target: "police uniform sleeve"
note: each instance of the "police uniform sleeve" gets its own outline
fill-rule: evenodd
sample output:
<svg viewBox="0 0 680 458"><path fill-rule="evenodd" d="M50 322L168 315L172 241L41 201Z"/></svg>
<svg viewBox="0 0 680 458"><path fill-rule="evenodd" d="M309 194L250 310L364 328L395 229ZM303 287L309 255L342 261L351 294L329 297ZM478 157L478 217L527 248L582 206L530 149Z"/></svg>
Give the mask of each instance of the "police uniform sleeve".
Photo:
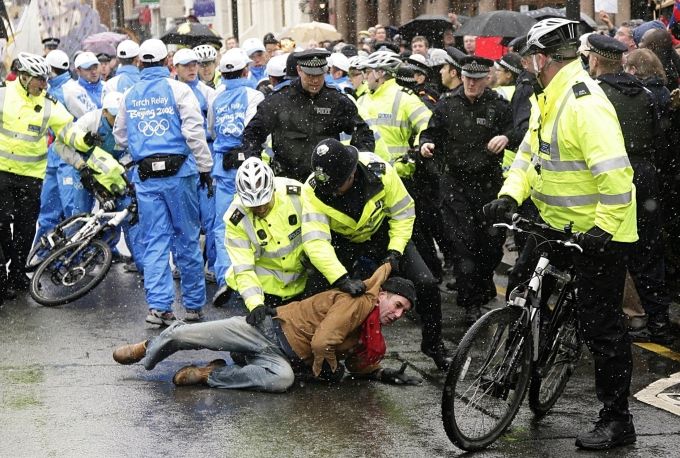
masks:
<svg viewBox="0 0 680 458"><path fill-rule="evenodd" d="M438 101L430 117L426 126L420 134L419 139L419 145L421 146L425 143L432 143L436 145L440 144L446 136L447 131L448 117L447 112L448 102L447 97L444 97Z"/></svg>
<svg viewBox="0 0 680 458"><path fill-rule="evenodd" d="M513 124L512 113L511 107L509 102L505 100L499 99L497 102L496 127L500 134L507 136L509 141L506 149L513 151L515 151L521 142L524 136L524 132L515 131Z"/></svg>
<svg viewBox="0 0 680 458"><path fill-rule="evenodd" d="M277 127L278 103L285 94L278 92L265 99L257 105L257 111L247 124L243 132L242 142L243 148L252 151L260 151L261 145L265 142L268 135Z"/></svg>
<svg viewBox="0 0 680 458"><path fill-rule="evenodd" d="M211 171L213 163L212 157L207 142L204 126L203 118L198 100L192 90L186 85L173 80L166 80L170 83L178 110L178 115L181 121L181 132L188 146L195 158L199 172L207 172Z"/></svg>
<svg viewBox="0 0 680 458"><path fill-rule="evenodd" d="M415 205L413 200L406 189L396 170L388 164L385 164L385 172L382 179L385 191L385 210L389 218L389 234L390 238L388 250L395 250L402 254L412 235L415 218Z"/></svg>
<svg viewBox="0 0 680 458"><path fill-rule="evenodd" d="M407 119L411 127L411 131L415 134L415 144L419 144L419 138L421 134L428 126L429 121L432 116L431 110L424 104L420 98L410 93L408 97L403 97L401 109L405 110L406 116L402 117Z"/></svg>
<svg viewBox="0 0 680 458"><path fill-rule="evenodd" d="M226 276L232 275L236 285L236 289L242 297L249 311L260 305L264 304L264 294L263 289L255 270L255 248L252 244L243 226L243 218L248 218L233 202L224 216L226 228L224 241L229 258L232 264Z"/></svg>
<svg viewBox="0 0 680 458"><path fill-rule="evenodd" d="M330 218L325 214L321 203L316 197L309 181L303 185L302 196L302 236L303 248L310 261L328 281L331 285L339 278L348 272L340 262L331 243Z"/></svg>
<svg viewBox="0 0 680 458"><path fill-rule="evenodd" d="M355 147L360 151L368 151L373 152L375 148L375 142L373 132L363 118L359 114L358 110L355 104L350 100L348 96L341 95L340 109L338 115L338 119L346 121L341 130L352 137L350 144Z"/></svg>
<svg viewBox="0 0 680 458"><path fill-rule="evenodd" d="M517 153L502 187L498 194L499 196L506 195L512 197L519 205L529 197L534 182L537 177L537 173L532 164L532 153L530 143L530 131L527 131L523 139L518 148Z"/></svg>
<svg viewBox="0 0 680 458"><path fill-rule="evenodd" d="M84 142L85 131L81 130L75 125L73 115L59 102L56 103L46 98L46 103L51 103L51 113L48 122L48 126L55 134L58 140L68 146L75 149L85 151L90 147Z"/></svg>

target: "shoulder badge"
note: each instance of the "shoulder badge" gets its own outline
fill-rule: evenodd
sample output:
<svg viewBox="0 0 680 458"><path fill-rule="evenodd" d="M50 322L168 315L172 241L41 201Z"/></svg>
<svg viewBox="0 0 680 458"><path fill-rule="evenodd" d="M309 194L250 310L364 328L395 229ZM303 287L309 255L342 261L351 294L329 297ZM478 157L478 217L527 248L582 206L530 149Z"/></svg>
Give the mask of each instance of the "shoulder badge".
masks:
<svg viewBox="0 0 680 458"><path fill-rule="evenodd" d="M411 89L406 87L401 87L401 91L408 94L414 94L415 96L415 92Z"/></svg>
<svg viewBox="0 0 680 458"><path fill-rule="evenodd" d="M310 178L308 182L311 188L314 190L316 189L317 183L315 178Z"/></svg>
<svg viewBox="0 0 680 458"><path fill-rule="evenodd" d="M232 224L236 226L237 225L238 225L245 215L238 208L237 207L232 214L229 219Z"/></svg>
<svg viewBox="0 0 680 458"><path fill-rule="evenodd" d="M579 98L591 94L590 90L584 82L580 82L573 85L572 89L576 98Z"/></svg>
<svg viewBox="0 0 680 458"><path fill-rule="evenodd" d="M301 187L296 185L288 185L286 186L287 194L290 195L300 195L301 193Z"/></svg>
<svg viewBox="0 0 680 458"><path fill-rule="evenodd" d="M58 102L58 101L55 97L48 93L46 93L45 97L46 99L51 101L52 103L57 104Z"/></svg>
<svg viewBox="0 0 680 458"><path fill-rule="evenodd" d="M379 176L384 175L386 171L386 167L384 162L370 162L367 166L368 170L374 174L379 177Z"/></svg>

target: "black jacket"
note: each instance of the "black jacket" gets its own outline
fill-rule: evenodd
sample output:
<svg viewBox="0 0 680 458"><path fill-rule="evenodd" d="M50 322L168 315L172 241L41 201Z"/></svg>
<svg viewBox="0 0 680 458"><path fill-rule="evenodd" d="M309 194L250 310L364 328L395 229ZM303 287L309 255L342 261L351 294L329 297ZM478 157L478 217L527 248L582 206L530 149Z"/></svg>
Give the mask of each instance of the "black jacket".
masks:
<svg viewBox="0 0 680 458"><path fill-rule="evenodd" d="M311 172L310 160L313 149L320 140L331 138L339 139L341 132L352 135L351 144L361 151L373 151L375 145L373 132L359 115L353 101L335 89L324 85L319 93L314 96L303 90L299 78L290 84L273 93L259 104L256 114L245 128L243 135L243 148L252 153L258 155L268 134L272 134L272 147L274 154L273 165L278 175L295 179L304 182Z"/></svg>
<svg viewBox="0 0 680 458"><path fill-rule="evenodd" d="M536 79L534 75L524 70L519 75L516 82L516 88L510 103L511 105L513 120L513 128L511 140L512 143L521 142L528 128L531 109L530 99L534 92L534 86Z"/></svg>

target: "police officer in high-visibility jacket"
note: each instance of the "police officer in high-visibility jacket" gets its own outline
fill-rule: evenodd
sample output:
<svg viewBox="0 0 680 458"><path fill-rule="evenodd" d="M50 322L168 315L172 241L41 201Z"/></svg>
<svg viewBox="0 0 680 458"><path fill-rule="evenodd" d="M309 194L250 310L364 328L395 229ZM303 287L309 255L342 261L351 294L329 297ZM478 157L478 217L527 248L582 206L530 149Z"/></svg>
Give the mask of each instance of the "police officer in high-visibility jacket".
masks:
<svg viewBox="0 0 680 458"><path fill-rule="evenodd" d="M0 239L5 255L12 260L9 273L9 286L16 290L25 290L28 285L28 279L23 272L34 235L40 204L41 187L47 164L47 130L51 129L56 136L75 148L86 150L96 142L94 137L75 128L73 124L73 117L62 104L44 93L50 73L50 67L43 57L27 53L18 53L18 79L0 88L0 171ZM13 221L15 235L11 235L10 225Z"/></svg>
<svg viewBox="0 0 680 458"><path fill-rule="evenodd" d="M359 153L355 147L345 145L334 139L327 139L320 142L313 150L311 164L313 172L304 185L302 195L303 204L302 237L305 251L316 270L309 278L306 294L320 291L332 286L356 297L364 293L364 284L358 277L367 277L377 261L390 262L401 275L412 280L416 286L418 297L416 308L423 321L421 351L433 358L438 368L446 369L451 361L441 340L441 299L438 284L410 239L415 219L414 203L396 172L390 165L372 153Z"/></svg>
<svg viewBox="0 0 680 458"><path fill-rule="evenodd" d="M596 395L604 405L594 429L578 436L576 446L588 449L606 449L635 442L636 436L628 405L632 367L630 340L621 308L626 266L623 254L637 238L635 194L633 176L616 112L600 86L583 69L578 55L577 22L560 19L546 19L535 24L529 31L525 53L529 55L541 90L536 93L537 105L533 107L528 130L497 199L485 206L485 213L497 220L531 195L543 221L555 228L561 228L573 221L575 231L586 233L581 243L583 254L574 254L572 260L576 269L577 309L581 334L594 357ZM530 238L513 272L514 282L526 280L535 263L530 254L539 255L534 238Z"/></svg>
<svg viewBox="0 0 680 458"><path fill-rule="evenodd" d="M199 241L200 228L198 206L197 173L201 186L210 188L212 184L210 173L213 162L206 139L203 120L197 98L186 84L169 78L169 71L164 64L168 54L165 44L158 39L150 39L140 44L140 57L143 64L140 81L126 92L114 126L114 136L120 147L128 147L137 168L133 176L138 203L141 230L145 237L143 260L146 297L149 308L146 322L158 325L170 325L176 320L171 306L174 302L174 287L169 262L170 249L174 245L177 253L176 264L182 273L181 284L183 304L186 310L184 320L195 321L202 319L205 300L205 279Z"/></svg>
<svg viewBox="0 0 680 458"><path fill-rule="evenodd" d="M226 274L229 290L238 291L250 315L248 319L257 325L265 318L263 306L276 307L291 301L304 291L307 275L303 262L304 254L301 235L302 209L301 197L302 183L283 177L275 177L270 167L259 158L249 158L239 167L236 177L237 194L224 217L227 237L223 240L232 263ZM215 305L222 305L229 296L225 288L219 291L214 300Z"/></svg>

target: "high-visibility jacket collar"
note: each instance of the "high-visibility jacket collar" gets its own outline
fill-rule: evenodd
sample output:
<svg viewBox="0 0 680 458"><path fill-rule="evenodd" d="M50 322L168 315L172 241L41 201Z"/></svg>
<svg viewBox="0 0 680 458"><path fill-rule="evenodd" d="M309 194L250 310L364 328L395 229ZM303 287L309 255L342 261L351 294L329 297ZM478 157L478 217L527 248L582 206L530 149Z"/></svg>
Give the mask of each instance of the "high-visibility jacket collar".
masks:
<svg viewBox="0 0 680 458"><path fill-rule="evenodd" d="M555 104L559 103L566 90L574 85L574 83L589 77L587 73L582 68L580 60L578 59L560 69L544 90L542 94L537 95L538 105L541 113L551 113L555 108Z"/></svg>
<svg viewBox="0 0 680 458"><path fill-rule="evenodd" d="M379 97L383 92L392 91L393 86L394 87L399 85L398 84L395 79L391 79L386 81L377 88L373 93L374 97Z"/></svg>

